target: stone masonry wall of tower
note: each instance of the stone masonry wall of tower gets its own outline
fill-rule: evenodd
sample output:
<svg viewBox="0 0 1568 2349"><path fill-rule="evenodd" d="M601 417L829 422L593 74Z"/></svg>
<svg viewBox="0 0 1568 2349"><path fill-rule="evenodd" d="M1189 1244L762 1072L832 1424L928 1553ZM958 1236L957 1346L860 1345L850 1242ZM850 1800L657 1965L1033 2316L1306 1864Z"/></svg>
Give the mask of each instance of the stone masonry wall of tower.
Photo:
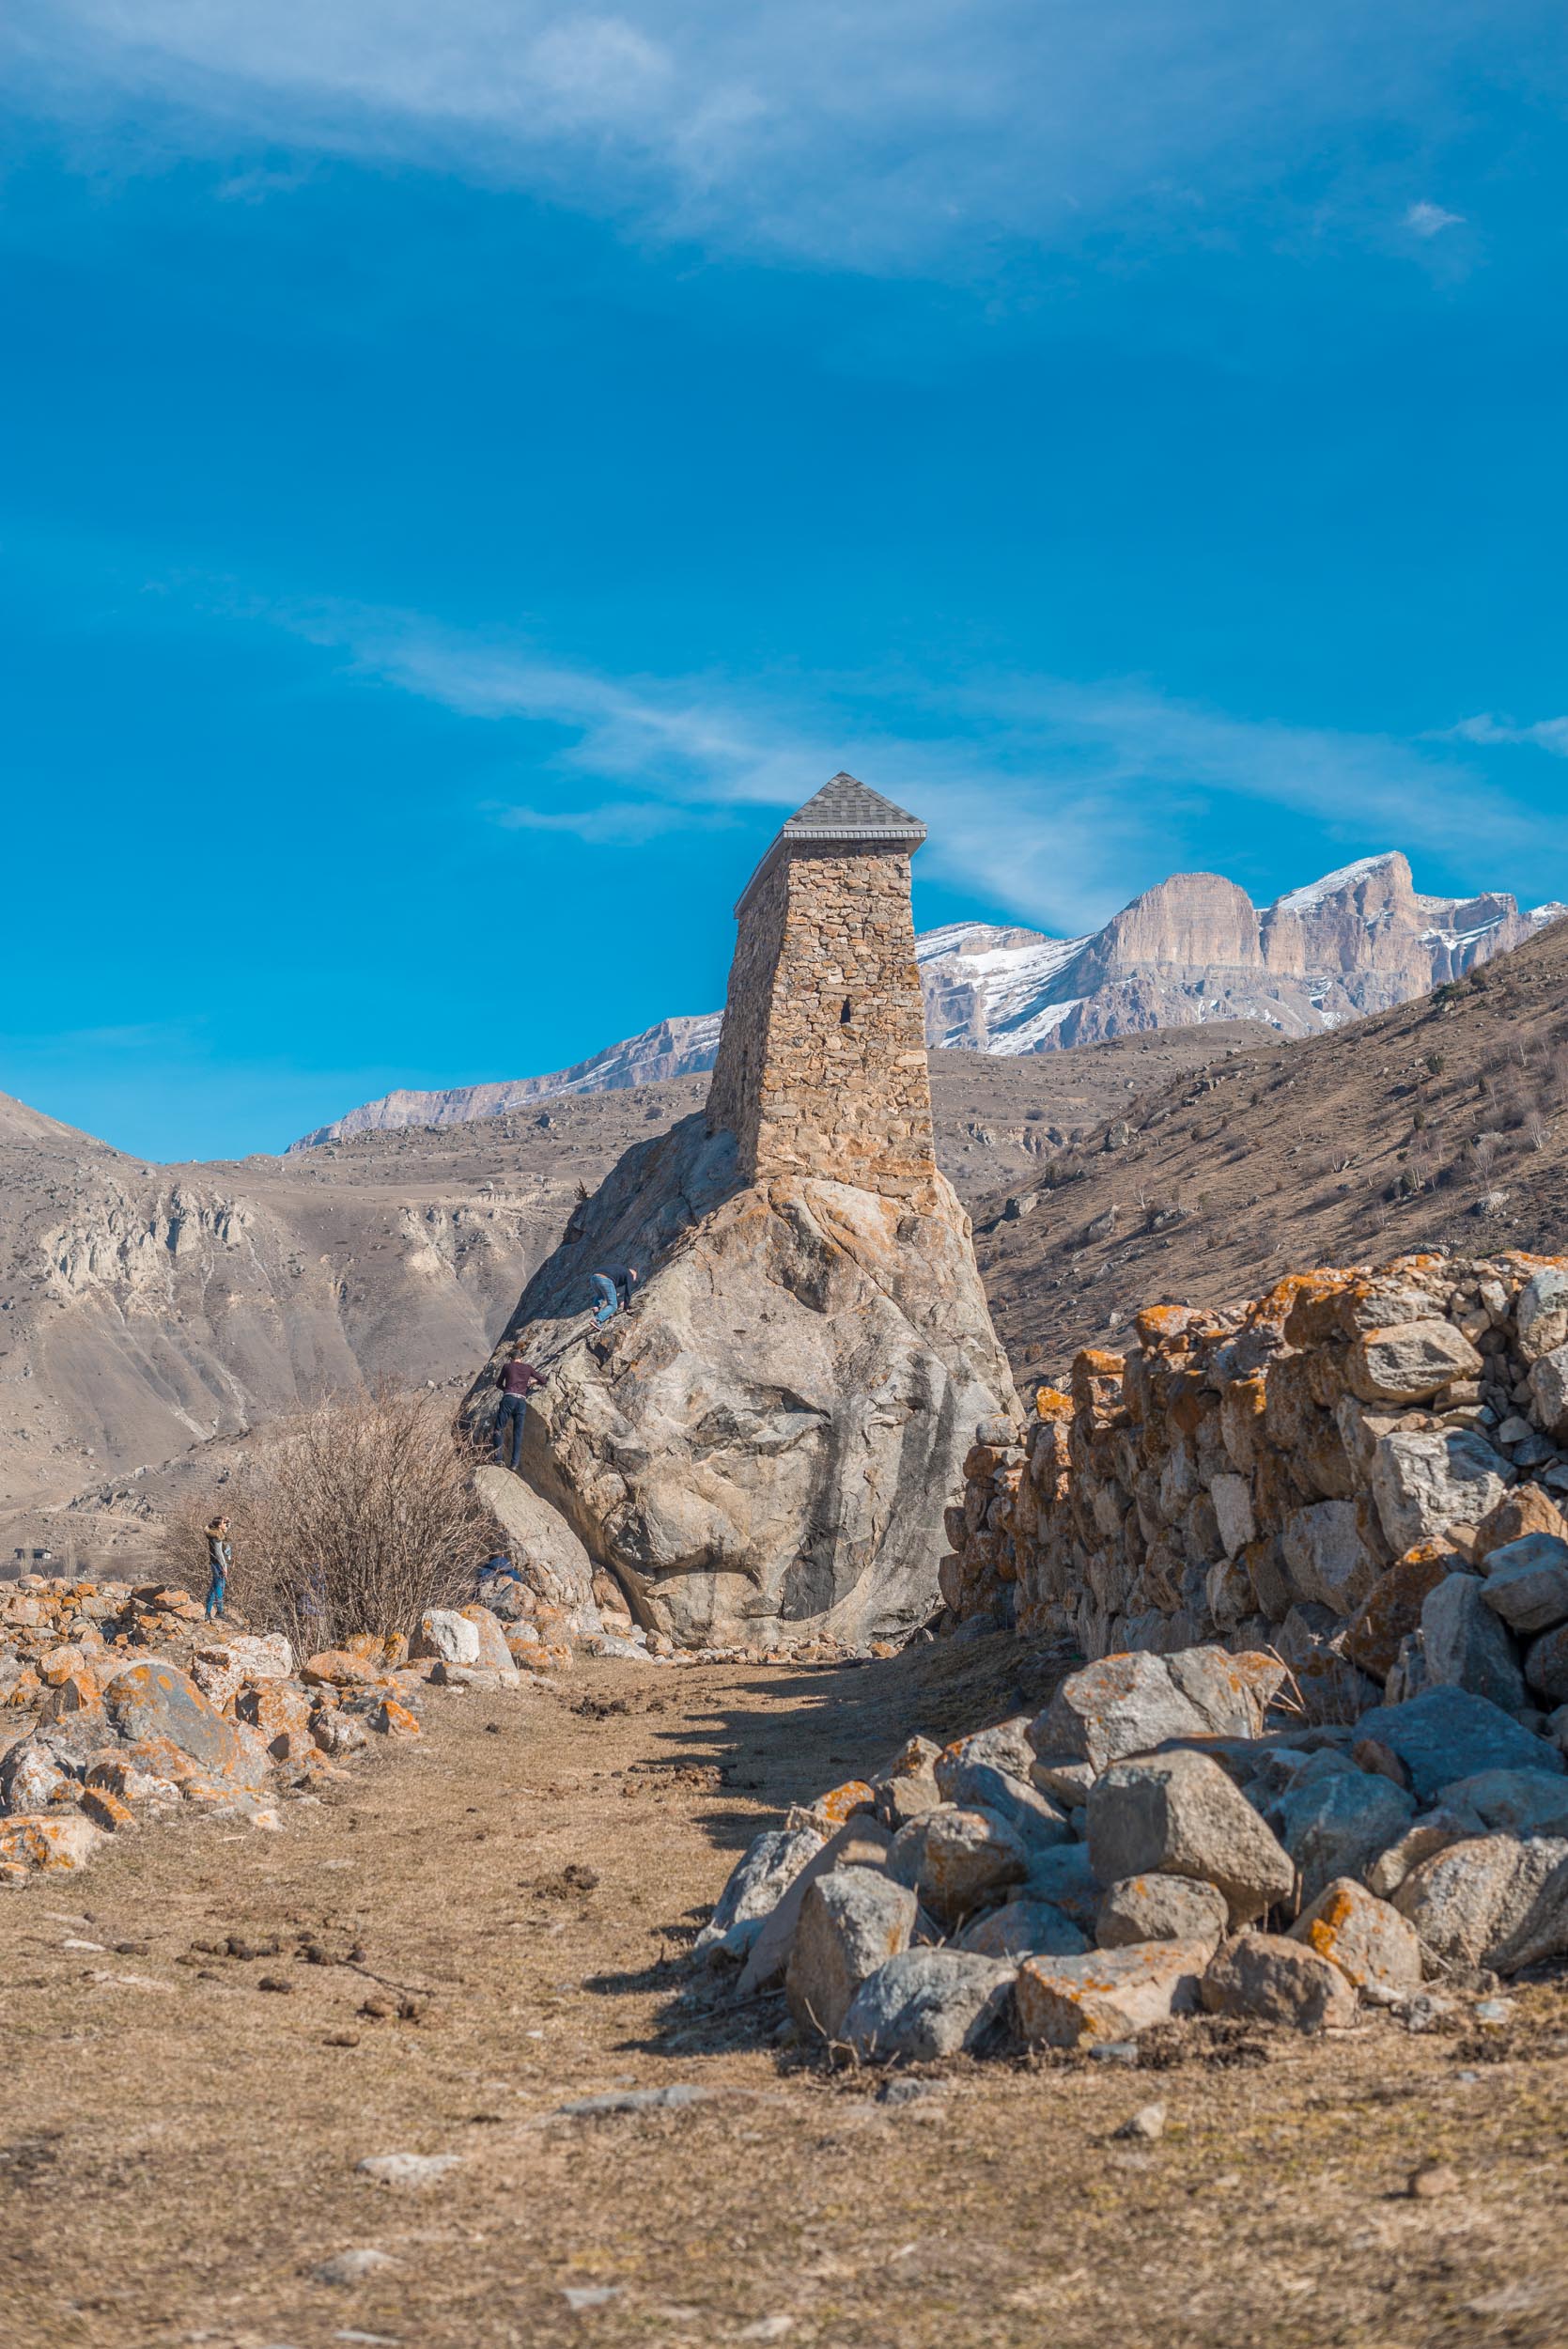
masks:
<svg viewBox="0 0 1568 2349"><path fill-rule="evenodd" d="M923 1003L915 960L908 854L865 842L781 841L743 902L720 1052L709 1095L707 1125L736 1131L743 1174L753 1180L790 1174L822 1175L892 1197L918 1200L936 1171Z"/></svg>

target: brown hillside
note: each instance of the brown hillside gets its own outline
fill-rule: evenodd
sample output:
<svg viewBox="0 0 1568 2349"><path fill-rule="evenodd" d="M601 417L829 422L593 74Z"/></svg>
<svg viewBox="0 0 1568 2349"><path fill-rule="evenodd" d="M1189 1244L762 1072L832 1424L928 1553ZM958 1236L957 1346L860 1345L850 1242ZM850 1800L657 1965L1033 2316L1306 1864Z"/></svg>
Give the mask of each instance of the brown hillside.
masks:
<svg viewBox="0 0 1568 2349"><path fill-rule="evenodd" d="M1145 1091L1081 1144L1043 1164L1032 1205L1009 1218L1003 1194L972 1203L979 1255L999 1330L1020 1374L1059 1372L1079 1346L1112 1331L1138 1306L1161 1301L1223 1302L1258 1293L1286 1269L1430 1248L1558 1252L1568 1244L1568 922L1430 996L1309 1042L1248 1047Z"/></svg>

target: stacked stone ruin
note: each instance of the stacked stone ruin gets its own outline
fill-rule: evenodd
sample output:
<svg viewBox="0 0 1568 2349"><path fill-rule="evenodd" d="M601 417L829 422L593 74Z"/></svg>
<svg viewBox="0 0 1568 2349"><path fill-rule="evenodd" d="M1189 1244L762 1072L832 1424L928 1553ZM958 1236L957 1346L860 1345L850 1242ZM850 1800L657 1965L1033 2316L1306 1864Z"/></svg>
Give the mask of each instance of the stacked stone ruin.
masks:
<svg viewBox="0 0 1568 2349"><path fill-rule="evenodd" d="M870 2061L922 2061L1010 2046L1135 2052L1142 2033L1198 2012L1320 2032L1380 2016L1417 2030L1490 2021L1502 1980L1568 1958L1568 1261L1511 1255L1468 1263L1420 1255L1376 1268L1302 1273L1234 1312L1159 1307L1140 1315L1129 1352L1079 1354L1066 1391L1042 1389L1028 1427L1001 1417L980 1425L941 1577L951 1626L1034 1636L1089 1655L1041 1714L997 1722L943 1748L917 1735L867 1780L838 1786L752 1846L697 1945L703 1962L737 1968L741 1996L782 1991L797 2030Z"/></svg>
<svg viewBox="0 0 1568 2349"><path fill-rule="evenodd" d="M1559 1503L1568 1492L1568 1261L1513 1254L1472 1262L1417 1255L1379 1268L1293 1274L1254 1303L1225 1312L1160 1306L1138 1315L1127 1353L1080 1352L1064 1391L1042 1387L1029 1423L985 1423L966 1463L966 1497L948 1515L954 1548L940 1568L943 1595L955 1616L1068 1638L1091 1658L1120 1650L1175 1651L1206 1641L1279 1652L1316 1716L1349 1719L1378 1700L1448 1683L1471 1688L1538 1725L1568 1701L1568 1582L1550 1571L1568 1529ZM1544 1560L1545 1583L1522 1581Z"/></svg>
<svg viewBox="0 0 1568 2349"><path fill-rule="evenodd" d="M924 1201L931 1193L935 1159L924 1014L910 904L910 857L927 835L922 822L843 771L783 825L736 907L737 932L721 1041L706 1113L708 1132L733 1131L745 1181L814 1174L902 1200Z"/></svg>

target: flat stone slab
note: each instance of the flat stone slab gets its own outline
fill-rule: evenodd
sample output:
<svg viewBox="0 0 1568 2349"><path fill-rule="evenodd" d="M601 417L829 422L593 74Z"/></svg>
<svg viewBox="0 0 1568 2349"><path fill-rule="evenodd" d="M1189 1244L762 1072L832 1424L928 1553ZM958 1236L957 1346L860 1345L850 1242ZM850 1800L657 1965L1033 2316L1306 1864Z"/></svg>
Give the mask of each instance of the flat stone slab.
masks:
<svg viewBox="0 0 1568 2349"><path fill-rule="evenodd" d="M1121 2042L1176 2014L1197 2009L1200 1982L1213 1956L1213 1943L1205 1939L1155 1942L1066 1958L1031 1957L1020 1966L1014 1995L1020 2032L1028 2043L1072 2049L1094 2042Z"/></svg>

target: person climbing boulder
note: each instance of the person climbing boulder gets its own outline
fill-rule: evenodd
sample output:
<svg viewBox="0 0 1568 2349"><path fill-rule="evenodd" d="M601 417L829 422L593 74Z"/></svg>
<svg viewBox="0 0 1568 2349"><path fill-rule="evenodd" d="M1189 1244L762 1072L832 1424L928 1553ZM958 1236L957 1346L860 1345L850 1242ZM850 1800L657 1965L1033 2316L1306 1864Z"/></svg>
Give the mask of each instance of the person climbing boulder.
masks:
<svg viewBox="0 0 1568 2349"><path fill-rule="evenodd" d="M608 1266L594 1271L591 1276L591 1285L598 1300L595 1315L596 1324L602 1327L621 1310L629 1310L639 1277L635 1268L623 1266Z"/></svg>
<svg viewBox="0 0 1568 2349"><path fill-rule="evenodd" d="M522 1346L517 1346L501 1368L496 1382L501 1392L495 1432L495 1454L497 1462L517 1473L521 1456L529 1394L545 1383L543 1375L526 1360ZM509 1437L511 1459L505 1458Z"/></svg>

